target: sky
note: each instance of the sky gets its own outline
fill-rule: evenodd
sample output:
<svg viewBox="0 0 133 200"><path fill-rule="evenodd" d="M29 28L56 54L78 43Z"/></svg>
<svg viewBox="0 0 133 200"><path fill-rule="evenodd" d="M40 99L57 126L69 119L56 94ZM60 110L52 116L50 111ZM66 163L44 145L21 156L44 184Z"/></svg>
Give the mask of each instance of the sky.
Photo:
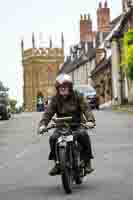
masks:
<svg viewBox="0 0 133 200"><path fill-rule="evenodd" d="M3 84L9 88L9 94L10 98L14 98L18 101L18 105L21 105L23 101L23 72L21 52L20 43L21 39L24 39L24 47L25 49L33 47L32 46L31 42L32 32L34 32L36 45L38 47L43 46L48 48L49 42L49 37L52 37L53 42L53 46L61 47L61 31L64 35L65 47L65 55L68 55L70 46L79 42L79 26L80 14L90 14L93 22L93 29L96 30L97 24L96 11L98 7L98 3L101 1L103 4L106 0L42 0L11 0L13 1L5 0L0 0L0 56L0 79L3 83ZM115 18L116 16L120 15L122 9L121 2L123 0L107 0L111 11L111 19Z"/></svg>

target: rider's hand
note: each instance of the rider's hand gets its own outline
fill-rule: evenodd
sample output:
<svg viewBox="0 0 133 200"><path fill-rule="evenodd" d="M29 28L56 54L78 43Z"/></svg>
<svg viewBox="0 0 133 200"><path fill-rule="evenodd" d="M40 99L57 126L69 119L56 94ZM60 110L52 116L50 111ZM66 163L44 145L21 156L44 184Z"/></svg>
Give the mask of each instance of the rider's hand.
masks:
<svg viewBox="0 0 133 200"><path fill-rule="evenodd" d="M90 121L88 122L86 122L86 126L89 128L94 128L95 127L95 123Z"/></svg>
<svg viewBox="0 0 133 200"><path fill-rule="evenodd" d="M47 132L47 127L45 125L41 125L38 129L38 134L44 134L42 133Z"/></svg>

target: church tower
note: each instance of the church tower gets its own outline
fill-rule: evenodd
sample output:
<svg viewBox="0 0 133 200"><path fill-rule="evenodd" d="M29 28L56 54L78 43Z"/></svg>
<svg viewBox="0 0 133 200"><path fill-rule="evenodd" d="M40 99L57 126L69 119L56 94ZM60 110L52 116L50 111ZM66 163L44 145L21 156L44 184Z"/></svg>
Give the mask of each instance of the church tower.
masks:
<svg viewBox="0 0 133 200"><path fill-rule="evenodd" d="M41 47L43 46L37 48L36 45L34 33L32 35L32 48L26 49L25 51L24 46L24 42L22 39L21 41L22 63L23 67L23 79L24 81L23 90L24 110L29 112L36 111L37 111L37 107L38 101L40 98L46 100L55 93L54 88L55 80L59 70L59 66L64 62L64 39L62 39L61 47L53 47L52 40L51 38L50 41L49 47Z"/></svg>

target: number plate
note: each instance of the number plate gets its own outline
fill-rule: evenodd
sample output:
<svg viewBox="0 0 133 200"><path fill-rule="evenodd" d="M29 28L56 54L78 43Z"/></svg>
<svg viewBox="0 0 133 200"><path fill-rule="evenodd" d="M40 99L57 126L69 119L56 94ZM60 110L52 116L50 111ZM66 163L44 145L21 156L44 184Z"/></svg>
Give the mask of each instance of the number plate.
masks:
<svg viewBox="0 0 133 200"><path fill-rule="evenodd" d="M73 136L71 135L67 136L62 136L58 138L58 143L59 143L63 141L64 141L68 142L73 141Z"/></svg>

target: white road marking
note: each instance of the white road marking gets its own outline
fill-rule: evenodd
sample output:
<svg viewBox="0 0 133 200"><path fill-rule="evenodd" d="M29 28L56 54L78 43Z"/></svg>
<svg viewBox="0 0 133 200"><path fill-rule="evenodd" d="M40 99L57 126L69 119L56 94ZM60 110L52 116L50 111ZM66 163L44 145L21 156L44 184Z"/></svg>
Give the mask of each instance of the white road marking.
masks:
<svg viewBox="0 0 133 200"><path fill-rule="evenodd" d="M32 154L31 147L32 147L36 144L41 141L41 139L37 137L34 141L31 141L33 142L26 147L28 148L26 148L22 151L16 154L15 156L16 160L19 159L21 159L24 155L25 157L25 154L29 153L31 151ZM9 167L10 163L1 163L0 168L1 169L8 167ZM7 150L9 148L7 147L6 146L4 150ZM15 158L11 159L14 160L14 159Z"/></svg>
<svg viewBox="0 0 133 200"><path fill-rule="evenodd" d="M30 148L27 148L25 149L21 152L17 153L15 157L17 159L15 160L20 159L24 156L24 155L30 151ZM0 165L0 169L2 169L10 166L10 163L2 163L2 165Z"/></svg>
<svg viewBox="0 0 133 200"><path fill-rule="evenodd" d="M23 149L25 150L21 152L17 154L16 154L15 158L18 159L22 158L25 154L29 152L29 151L28 147L27 149ZM10 163L2 163L4 164L0 165L0 169L2 169L8 167Z"/></svg>
<svg viewBox="0 0 133 200"><path fill-rule="evenodd" d="M23 149L25 150L21 152L17 154L16 155L16 159L18 159L22 157L27 153L29 152L29 151L28 147L27 149Z"/></svg>

